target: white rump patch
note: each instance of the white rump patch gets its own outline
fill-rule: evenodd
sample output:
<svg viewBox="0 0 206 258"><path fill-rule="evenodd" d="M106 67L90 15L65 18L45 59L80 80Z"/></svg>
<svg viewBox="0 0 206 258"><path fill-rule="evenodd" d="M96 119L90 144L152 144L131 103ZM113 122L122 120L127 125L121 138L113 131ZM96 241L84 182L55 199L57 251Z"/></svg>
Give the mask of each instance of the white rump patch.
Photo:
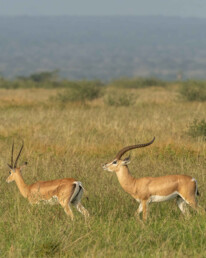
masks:
<svg viewBox="0 0 206 258"><path fill-rule="evenodd" d="M71 197L69 203L71 203L75 205L77 205L80 201L82 197L84 189L81 182L79 181L75 181L73 184L77 185L76 186L74 190L74 192Z"/></svg>
<svg viewBox="0 0 206 258"><path fill-rule="evenodd" d="M191 181L194 181L196 183L196 187L195 194L197 197L197 190L198 192L197 184L197 180L194 178L193 177Z"/></svg>
<svg viewBox="0 0 206 258"><path fill-rule="evenodd" d="M180 194L176 191L171 194L166 196L164 196L154 195L150 197L150 202L160 202L167 201L174 198L178 196Z"/></svg>

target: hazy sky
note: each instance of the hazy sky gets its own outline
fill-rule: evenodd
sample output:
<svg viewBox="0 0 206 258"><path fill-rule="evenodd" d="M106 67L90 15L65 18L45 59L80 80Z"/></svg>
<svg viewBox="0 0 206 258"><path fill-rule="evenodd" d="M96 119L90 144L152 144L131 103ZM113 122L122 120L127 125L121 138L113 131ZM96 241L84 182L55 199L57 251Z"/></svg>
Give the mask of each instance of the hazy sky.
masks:
<svg viewBox="0 0 206 258"><path fill-rule="evenodd" d="M0 0L0 16L12 15L10 16L17 15L98 15L96 16L105 15L163 15L167 16L196 17L202 17L206 18L206 0Z"/></svg>

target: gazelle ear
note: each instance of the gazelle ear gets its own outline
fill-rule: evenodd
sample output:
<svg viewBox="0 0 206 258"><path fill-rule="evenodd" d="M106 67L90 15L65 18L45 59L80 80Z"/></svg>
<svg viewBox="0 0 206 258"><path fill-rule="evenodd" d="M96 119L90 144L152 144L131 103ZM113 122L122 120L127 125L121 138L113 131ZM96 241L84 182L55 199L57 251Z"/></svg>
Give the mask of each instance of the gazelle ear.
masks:
<svg viewBox="0 0 206 258"><path fill-rule="evenodd" d="M27 166L28 162L25 162L21 167L20 165L20 170Z"/></svg>
<svg viewBox="0 0 206 258"><path fill-rule="evenodd" d="M121 165L126 165L130 163L130 156L126 157L123 161L123 164Z"/></svg>

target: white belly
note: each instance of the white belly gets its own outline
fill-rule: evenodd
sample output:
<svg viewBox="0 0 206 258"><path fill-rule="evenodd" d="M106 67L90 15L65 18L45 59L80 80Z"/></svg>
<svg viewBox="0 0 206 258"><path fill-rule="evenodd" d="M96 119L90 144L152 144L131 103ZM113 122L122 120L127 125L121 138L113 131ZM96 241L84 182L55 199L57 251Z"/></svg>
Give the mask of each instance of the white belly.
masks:
<svg viewBox="0 0 206 258"><path fill-rule="evenodd" d="M167 201L174 198L178 196L178 192L175 192L169 195L165 196L154 195L150 197L150 202L160 202Z"/></svg>

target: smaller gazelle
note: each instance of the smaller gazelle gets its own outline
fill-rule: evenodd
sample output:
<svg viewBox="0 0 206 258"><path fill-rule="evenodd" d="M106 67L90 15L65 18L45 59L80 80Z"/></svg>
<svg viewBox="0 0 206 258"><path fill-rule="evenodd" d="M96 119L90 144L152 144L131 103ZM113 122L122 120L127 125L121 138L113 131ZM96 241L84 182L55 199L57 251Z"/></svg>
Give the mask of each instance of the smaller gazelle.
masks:
<svg viewBox="0 0 206 258"><path fill-rule="evenodd" d="M14 163L13 162L14 142L12 146L11 159L11 165L8 164L10 170L10 174L6 181L9 183L15 181L19 190L23 197L28 199L31 204L37 204L41 202L52 204L59 203L63 207L66 214L70 216L73 221L73 213L70 207L72 203L75 206L79 212L83 214L85 218L89 217L89 213L83 206L80 202L84 191L84 189L81 182L77 181L73 178L67 178L59 179L48 181L38 181L28 186L24 181L21 172L22 168L26 166L28 162L25 162L23 166L17 167L17 163L24 145L22 145L16 159Z"/></svg>
<svg viewBox="0 0 206 258"><path fill-rule="evenodd" d="M125 147L118 152L115 158L112 162L107 163L103 165L103 169L116 173L119 182L123 189L128 193L140 203L137 213L139 214L143 211L143 219L146 220L147 218L147 212L148 204L154 202L160 202L169 200L173 198L177 197L177 203L182 213L186 213L186 204L189 204L192 208L197 209L196 195L199 195L197 188L197 181L190 176L184 175L169 175L157 177L145 177L137 179L133 177L130 173L127 165L130 161L129 156L123 160L121 160L122 155L128 151L137 148L145 147L153 143L155 139L147 143L143 144L139 144Z"/></svg>

